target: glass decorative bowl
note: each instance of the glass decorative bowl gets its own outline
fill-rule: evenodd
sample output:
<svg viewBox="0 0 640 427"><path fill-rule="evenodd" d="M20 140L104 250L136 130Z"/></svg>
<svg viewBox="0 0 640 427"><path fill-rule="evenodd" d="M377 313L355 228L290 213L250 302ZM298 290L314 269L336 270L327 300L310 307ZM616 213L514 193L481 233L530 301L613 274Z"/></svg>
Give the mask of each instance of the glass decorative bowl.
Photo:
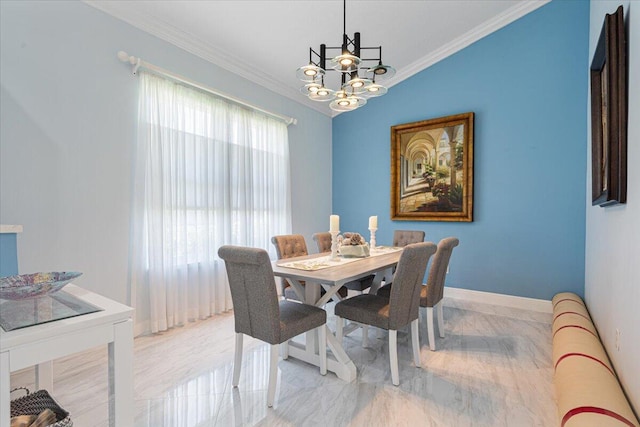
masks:
<svg viewBox="0 0 640 427"><path fill-rule="evenodd" d="M28 298L37 297L59 291L61 289L72 280L82 275L82 272L50 272L48 273L37 273L20 275L4 277L0 278L0 299L13 300L18 300Z"/></svg>

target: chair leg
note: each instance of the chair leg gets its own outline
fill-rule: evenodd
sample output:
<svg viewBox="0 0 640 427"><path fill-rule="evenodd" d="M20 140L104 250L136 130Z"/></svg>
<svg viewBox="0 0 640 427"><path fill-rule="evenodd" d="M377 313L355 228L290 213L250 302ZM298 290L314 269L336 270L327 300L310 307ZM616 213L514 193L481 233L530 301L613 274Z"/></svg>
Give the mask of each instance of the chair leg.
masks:
<svg viewBox="0 0 640 427"><path fill-rule="evenodd" d="M339 343L342 344L343 338L343 324L344 320L340 317L336 315L336 338Z"/></svg>
<svg viewBox="0 0 640 427"><path fill-rule="evenodd" d="M319 350L320 364L320 371L321 375L326 375L327 371L327 329L326 325L321 325L318 329Z"/></svg>
<svg viewBox="0 0 640 427"><path fill-rule="evenodd" d="M276 345L271 345L270 352L270 365L268 385L267 402L268 407L272 407L274 402L276 388L277 376L277 372L278 354L279 344L274 344Z"/></svg>
<svg viewBox="0 0 640 427"><path fill-rule="evenodd" d="M362 325L362 332L363 336L362 341L362 347L364 348L368 347L368 325Z"/></svg>
<svg viewBox="0 0 640 427"><path fill-rule="evenodd" d="M288 340L280 344L280 349L283 360L287 360L289 356L289 344Z"/></svg>
<svg viewBox="0 0 640 427"><path fill-rule="evenodd" d="M399 384L398 357L397 346L397 330L389 330L389 354L392 382L393 385L398 386Z"/></svg>
<svg viewBox="0 0 640 427"><path fill-rule="evenodd" d="M431 351L435 351L435 342L434 329L433 308L431 307L426 307L427 326L429 345Z"/></svg>
<svg viewBox="0 0 640 427"><path fill-rule="evenodd" d="M232 383L233 387L237 387L239 383L239 379L241 368L242 359L243 343L243 333L236 333L235 349L234 368L233 375L233 379Z"/></svg>
<svg viewBox="0 0 640 427"><path fill-rule="evenodd" d="M419 332L419 321L420 320L416 319L411 322L411 327L412 345L413 349L414 363L417 368L421 366L420 359L420 355Z"/></svg>
<svg viewBox="0 0 640 427"><path fill-rule="evenodd" d="M443 304L441 300L436 306L437 317L438 323L438 328L440 337L443 338L445 337L444 330L443 309Z"/></svg>

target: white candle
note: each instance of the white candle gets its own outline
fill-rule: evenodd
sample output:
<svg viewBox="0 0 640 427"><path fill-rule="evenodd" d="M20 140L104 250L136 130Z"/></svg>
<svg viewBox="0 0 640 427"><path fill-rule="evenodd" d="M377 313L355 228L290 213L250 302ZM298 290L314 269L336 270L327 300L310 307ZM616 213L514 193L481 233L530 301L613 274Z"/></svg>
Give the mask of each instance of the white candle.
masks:
<svg viewBox="0 0 640 427"><path fill-rule="evenodd" d="M330 229L328 229L332 232L336 232L339 231L339 216L337 215L331 215L330 218Z"/></svg>
<svg viewBox="0 0 640 427"><path fill-rule="evenodd" d="M369 229L377 229L377 216L370 216L369 219Z"/></svg>

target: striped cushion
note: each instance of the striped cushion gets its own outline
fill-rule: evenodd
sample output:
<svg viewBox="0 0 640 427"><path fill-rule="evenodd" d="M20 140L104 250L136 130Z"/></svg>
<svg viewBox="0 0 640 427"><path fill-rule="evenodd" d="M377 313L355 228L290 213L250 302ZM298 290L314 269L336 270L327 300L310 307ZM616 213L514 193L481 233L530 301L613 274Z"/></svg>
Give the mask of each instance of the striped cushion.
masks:
<svg viewBox="0 0 640 427"><path fill-rule="evenodd" d="M553 361L555 369L554 381L556 390L559 415L561 427L640 427L640 423L634 414L623 392L612 365L608 358L584 303L578 295L571 293L558 293L552 300L554 312L552 331L553 335Z"/></svg>
<svg viewBox="0 0 640 427"><path fill-rule="evenodd" d="M552 326L552 337L555 338L559 331L569 328L574 330L574 332L584 331L595 337L597 339L599 339L597 331L590 318L586 317L582 314L578 314L563 312L563 315L554 316L554 320Z"/></svg>
<svg viewBox="0 0 640 427"><path fill-rule="evenodd" d="M581 407L583 408L577 408L569 414L567 414L565 422L561 425L564 427L585 427L589 426L606 427L626 427L624 426L634 427L638 425L636 421L635 425L633 419L625 419L617 414L611 412L603 408Z"/></svg>
<svg viewBox="0 0 640 427"><path fill-rule="evenodd" d="M568 292L563 292L565 293L559 293L555 295L552 299L552 305L555 311L556 304L561 301L567 300L571 300L579 302L581 305L585 305L583 301L577 294Z"/></svg>
<svg viewBox="0 0 640 427"><path fill-rule="evenodd" d="M553 351L553 366L557 369L558 365L566 362L569 358L578 357L585 357L595 361L613 373L614 370L599 340L592 335L583 331L576 331L565 329L558 332L554 338Z"/></svg>
<svg viewBox="0 0 640 427"><path fill-rule="evenodd" d="M572 313L577 314L590 319L589 313L587 309L583 304L573 300L566 299L558 302L557 304L553 306L554 316L554 320L568 314Z"/></svg>
<svg viewBox="0 0 640 427"><path fill-rule="evenodd" d="M556 387L559 415L562 426L598 427L606 425L622 426L626 425L638 427L637 421L621 389L617 379L608 369L591 359L576 357L561 362L557 367L554 378ZM585 418L593 419L594 424L587 424ZM579 415L590 413L589 417ZM619 420L627 420L627 424ZM595 408L599 408L599 413Z"/></svg>

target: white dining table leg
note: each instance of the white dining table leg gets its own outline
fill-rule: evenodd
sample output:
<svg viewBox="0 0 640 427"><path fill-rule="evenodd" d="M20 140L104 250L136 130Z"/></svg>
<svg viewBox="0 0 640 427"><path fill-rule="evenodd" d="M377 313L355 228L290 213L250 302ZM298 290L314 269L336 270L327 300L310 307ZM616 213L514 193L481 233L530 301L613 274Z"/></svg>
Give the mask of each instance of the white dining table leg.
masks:
<svg viewBox="0 0 640 427"><path fill-rule="evenodd" d="M296 295L300 300L301 301L305 301L306 299L304 286L298 281L298 280L287 278L285 279L292 288L294 291ZM284 289L283 291L283 297L284 295Z"/></svg>
<svg viewBox="0 0 640 427"><path fill-rule="evenodd" d="M108 344L109 374L109 423L110 427L121 426L128 426L133 425L134 416L133 411L133 321L130 319L113 325L114 340Z"/></svg>
<svg viewBox="0 0 640 427"><path fill-rule="evenodd" d="M307 304L314 305L320 298L320 284L318 283L306 282L305 287L305 301ZM316 329L307 332L305 337L306 341L305 343L307 351L314 354L318 353L318 334Z"/></svg>
<svg viewBox="0 0 640 427"><path fill-rule="evenodd" d="M9 352L5 351L6 352L0 352L0 427L10 427L10 375Z"/></svg>
<svg viewBox="0 0 640 427"><path fill-rule="evenodd" d="M381 284L385 277L391 277L393 273L393 269L392 268L388 268L388 269L378 271L375 273L373 281L368 293L372 294L376 294L377 290L381 287Z"/></svg>
<svg viewBox="0 0 640 427"><path fill-rule="evenodd" d="M341 379L348 382L355 380L356 376L356 366L346 353L342 345L330 331L327 334L327 344L332 353L335 357L335 361L333 358L327 360L328 370L333 372Z"/></svg>
<svg viewBox="0 0 640 427"><path fill-rule="evenodd" d="M337 341L342 344L343 339L343 335L344 319L338 316L336 316L336 332L335 336Z"/></svg>
<svg viewBox="0 0 640 427"><path fill-rule="evenodd" d="M35 369L36 377L36 390L48 390L49 393L53 393L53 361L47 361L36 365Z"/></svg>

